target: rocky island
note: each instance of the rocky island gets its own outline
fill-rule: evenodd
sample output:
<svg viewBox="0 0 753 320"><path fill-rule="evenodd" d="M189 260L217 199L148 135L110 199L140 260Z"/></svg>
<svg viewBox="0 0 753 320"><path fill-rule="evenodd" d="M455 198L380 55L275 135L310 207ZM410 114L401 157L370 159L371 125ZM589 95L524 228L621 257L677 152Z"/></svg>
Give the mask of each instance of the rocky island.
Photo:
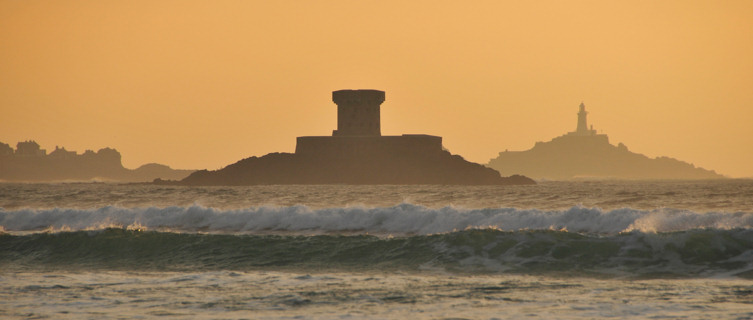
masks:
<svg viewBox="0 0 753 320"><path fill-rule="evenodd" d="M508 151L500 152L497 158L490 160L488 166L498 170L503 174L511 172L519 173L537 179L565 180L572 179L718 179L724 177L713 171L696 167L689 163L667 157L650 158L645 155L631 152L624 144L611 145L606 134L597 134L593 127L588 127L585 106L582 102L579 107L577 127L575 131L555 138L547 142L537 142L532 149L524 151Z"/></svg>
<svg viewBox="0 0 753 320"><path fill-rule="evenodd" d="M310 136L298 137L295 153L273 153L258 157L247 158L215 171L200 170L180 181L155 180L156 184L202 185L310 184L446 184L479 185L536 184L532 179L517 175L503 177L495 170L466 160L443 149L441 137L421 134L393 136L382 136L380 127L380 107L385 98L385 92L376 90L339 90L332 93L333 102L337 105L337 129L333 131L332 136Z"/></svg>
<svg viewBox="0 0 753 320"><path fill-rule="evenodd" d="M32 140L17 143L15 151L10 145L0 142L0 181L11 182L86 182L90 181L129 182L148 182L157 179L181 179L189 175L194 170L174 170L167 166L154 163L146 164L136 169L128 169L123 167L121 161L121 155L117 150L110 148L104 148L97 151L87 150L82 154L59 147L48 154L45 149L41 149L39 144Z"/></svg>

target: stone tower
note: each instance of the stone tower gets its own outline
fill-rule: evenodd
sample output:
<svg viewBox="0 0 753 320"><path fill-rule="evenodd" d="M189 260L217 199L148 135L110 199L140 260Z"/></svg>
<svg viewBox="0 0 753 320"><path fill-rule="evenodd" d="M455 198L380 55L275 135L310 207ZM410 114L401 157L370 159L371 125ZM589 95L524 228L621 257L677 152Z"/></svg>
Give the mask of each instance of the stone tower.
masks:
<svg viewBox="0 0 753 320"><path fill-rule="evenodd" d="M333 136L381 136L380 121L380 106L385 100L385 92L377 90L361 90L340 90L332 92L332 100L338 106L337 130L333 130Z"/></svg>
<svg viewBox="0 0 753 320"><path fill-rule="evenodd" d="M578 134L589 134L590 132L587 125L587 113L585 110L585 106L582 102L579 107L577 128L575 132Z"/></svg>

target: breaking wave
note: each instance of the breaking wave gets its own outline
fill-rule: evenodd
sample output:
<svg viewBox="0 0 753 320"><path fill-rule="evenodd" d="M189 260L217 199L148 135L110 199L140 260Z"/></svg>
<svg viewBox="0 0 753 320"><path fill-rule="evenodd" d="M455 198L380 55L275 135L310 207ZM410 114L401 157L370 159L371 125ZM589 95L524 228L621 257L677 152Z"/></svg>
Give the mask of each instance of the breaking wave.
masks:
<svg viewBox="0 0 753 320"><path fill-rule="evenodd" d="M704 213L675 209L638 210L629 208L610 210L577 206L564 210L545 211L533 209L502 208L468 209L455 207L433 208L410 204L401 204L390 207L350 207L319 209L314 210L304 206L276 207L267 206L233 210L221 210L202 206L172 207L127 208L110 206L94 209L40 209L0 210L0 230L9 233L22 233L99 230L107 228L119 228L152 231L251 234L328 234L332 233L386 235L428 235L470 229L493 229L501 231L540 230L558 230L584 234L617 234L623 232L671 232L704 229L728 230L737 229L753 229L753 212L708 212Z"/></svg>

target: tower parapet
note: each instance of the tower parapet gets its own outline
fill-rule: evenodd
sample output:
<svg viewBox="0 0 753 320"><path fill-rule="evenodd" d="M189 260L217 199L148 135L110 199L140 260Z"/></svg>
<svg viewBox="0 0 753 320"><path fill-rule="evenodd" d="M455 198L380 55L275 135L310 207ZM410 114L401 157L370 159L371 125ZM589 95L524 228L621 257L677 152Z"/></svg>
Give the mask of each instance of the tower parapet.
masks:
<svg viewBox="0 0 753 320"><path fill-rule="evenodd" d="M360 89L361 90L340 90L332 92L332 100L338 107L338 123L337 130L333 130L333 136L381 136L380 121L380 106L385 100L385 91Z"/></svg>

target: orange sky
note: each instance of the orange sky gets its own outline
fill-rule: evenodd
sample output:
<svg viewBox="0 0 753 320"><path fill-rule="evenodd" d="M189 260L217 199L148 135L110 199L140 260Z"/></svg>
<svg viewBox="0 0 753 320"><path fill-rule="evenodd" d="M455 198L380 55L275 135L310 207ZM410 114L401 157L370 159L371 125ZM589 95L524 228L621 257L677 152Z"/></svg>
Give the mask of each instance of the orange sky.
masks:
<svg viewBox="0 0 753 320"><path fill-rule="evenodd" d="M178 168L216 169L251 155L294 151L296 136L329 135L336 126L336 107L331 101L331 90L366 88L385 90L387 100L382 106L382 134L422 133L443 136L445 148L472 161L485 163L505 149L523 150L575 129L578 103L585 102L593 128L609 135L611 143L623 142L633 151L652 156L669 156L734 177L753 177L753 1L201 1L36 1L2 0L0 10L0 141L14 145L21 140L34 139L50 152L57 144L78 152L110 146L122 152L124 166L134 168L152 161Z"/></svg>

